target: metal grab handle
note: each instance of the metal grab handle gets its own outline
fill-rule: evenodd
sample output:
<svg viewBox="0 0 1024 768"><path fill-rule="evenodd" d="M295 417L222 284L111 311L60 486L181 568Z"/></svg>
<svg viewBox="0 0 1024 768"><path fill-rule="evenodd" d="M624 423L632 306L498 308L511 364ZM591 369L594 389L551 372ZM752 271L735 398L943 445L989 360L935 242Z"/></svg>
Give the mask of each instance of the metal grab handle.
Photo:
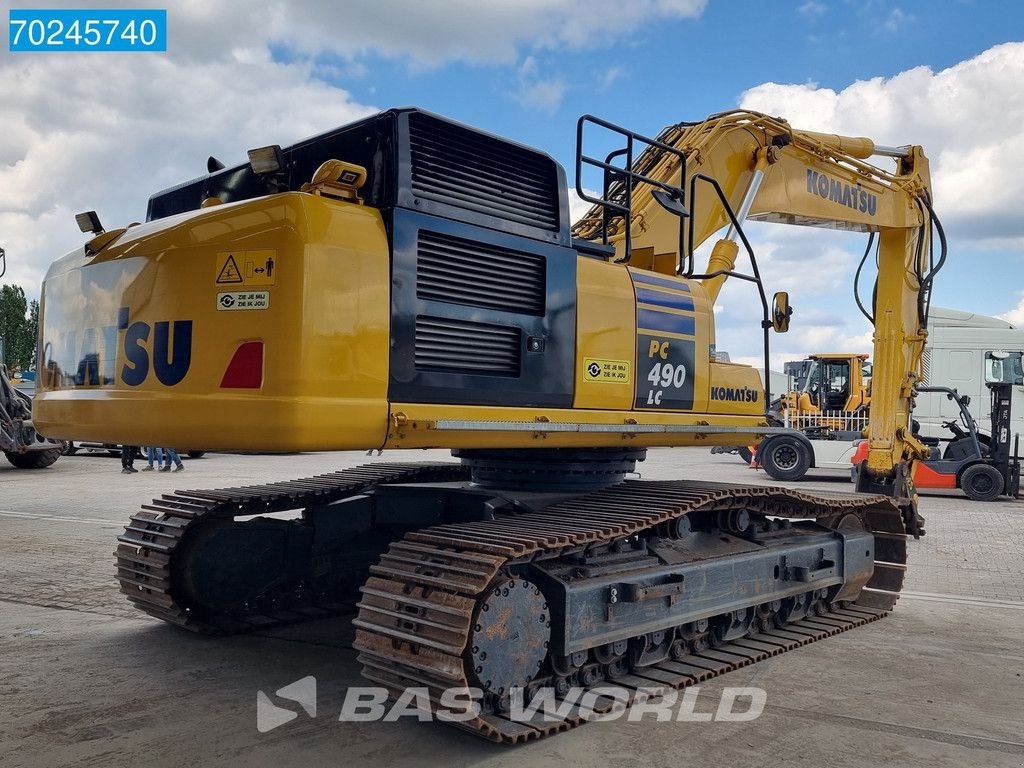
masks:
<svg viewBox="0 0 1024 768"><path fill-rule="evenodd" d="M669 576L670 581L659 585L623 584L619 593L621 602L640 602L668 597L672 598L683 593L685 588L682 575Z"/></svg>
<svg viewBox="0 0 1024 768"><path fill-rule="evenodd" d="M786 579L791 581L812 582L827 578L833 577L837 575L836 562L825 560L815 570L805 566L791 566L786 569Z"/></svg>

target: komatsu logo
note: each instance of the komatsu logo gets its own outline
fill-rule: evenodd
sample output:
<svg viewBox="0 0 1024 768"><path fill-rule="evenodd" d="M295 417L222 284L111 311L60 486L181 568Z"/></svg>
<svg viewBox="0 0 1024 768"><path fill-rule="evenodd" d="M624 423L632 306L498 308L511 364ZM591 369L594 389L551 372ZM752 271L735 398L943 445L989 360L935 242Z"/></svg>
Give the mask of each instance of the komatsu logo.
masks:
<svg viewBox="0 0 1024 768"><path fill-rule="evenodd" d="M721 401L744 402L757 402L759 398L759 394L758 390L747 388L712 387L711 390L711 399Z"/></svg>
<svg viewBox="0 0 1024 768"><path fill-rule="evenodd" d="M807 168L807 191L820 197L840 204L857 211L874 216L877 210L877 196L857 185L851 185Z"/></svg>
<svg viewBox="0 0 1024 768"><path fill-rule="evenodd" d="M159 383L171 387L181 382L190 368L192 345L192 320L157 321L152 323L140 321L131 322L129 308L123 307L118 311L117 324L84 329L80 338L74 330L63 334L64 353L59 356L60 366L77 386L104 386L119 382L132 387L142 384L152 372Z"/></svg>

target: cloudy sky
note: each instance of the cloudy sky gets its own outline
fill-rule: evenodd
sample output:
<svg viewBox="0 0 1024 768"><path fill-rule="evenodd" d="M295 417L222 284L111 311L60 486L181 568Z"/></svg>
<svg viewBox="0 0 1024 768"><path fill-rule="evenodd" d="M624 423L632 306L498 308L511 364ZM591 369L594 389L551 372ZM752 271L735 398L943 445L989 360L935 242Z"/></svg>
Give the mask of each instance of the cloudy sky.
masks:
<svg viewBox="0 0 1024 768"><path fill-rule="evenodd" d="M936 208L951 240L950 263L936 285L935 304L1008 317L1024 325L1024 91L1024 6L975 0L888 3L875 0L814 0L757 4L725 0L460 0L347 2L264 0L149 2L134 0L122 7L168 7L168 53L14 53L0 52L0 243L9 254L5 282L17 282L33 297L50 262L83 242L72 214L95 208L108 227L143 219L150 193L203 173L208 154L236 164L253 145L286 144L382 108L414 104L546 150L572 170L576 117L588 111L652 136L665 125L740 106L783 116L797 127L871 137L882 144L922 144L931 160ZM769 291L788 289L798 310L791 333L776 342L776 362L826 350L870 350L870 331L854 308L850 282L865 240L858 235L775 225L751 226ZM749 286L727 286L718 307L719 346L740 359L756 359L759 350ZM33 0L8 7L63 7ZM64 7L120 5L74 1Z"/></svg>

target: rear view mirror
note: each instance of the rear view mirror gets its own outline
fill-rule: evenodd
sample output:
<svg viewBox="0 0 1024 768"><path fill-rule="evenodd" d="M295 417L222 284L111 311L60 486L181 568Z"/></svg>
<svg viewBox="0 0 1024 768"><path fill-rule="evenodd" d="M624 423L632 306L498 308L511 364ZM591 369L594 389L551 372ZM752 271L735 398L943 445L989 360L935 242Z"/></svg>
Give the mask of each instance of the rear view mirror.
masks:
<svg viewBox="0 0 1024 768"><path fill-rule="evenodd" d="M789 303L789 297L787 292L778 292L774 295L772 319L772 326L777 333L784 333L788 331L793 310Z"/></svg>
<svg viewBox="0 0 1024 768"><path fill-rule="evenodd" d="M673 196L662 190L653 190L652 195L657 202L664 208L671 213L682 218L687 217L690 215L688 210L677 197Z"/></svg>

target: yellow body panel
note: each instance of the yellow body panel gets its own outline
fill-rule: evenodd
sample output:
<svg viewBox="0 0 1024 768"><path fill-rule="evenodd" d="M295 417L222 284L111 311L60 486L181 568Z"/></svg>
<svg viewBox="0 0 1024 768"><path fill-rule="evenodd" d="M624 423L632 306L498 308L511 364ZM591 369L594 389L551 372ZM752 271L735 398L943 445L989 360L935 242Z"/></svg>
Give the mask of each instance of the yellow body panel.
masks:
<svg viewBox="0 0 1024 768"><path fill-rule="evenodd" d="M577 336L574 408L593 409L627 410L633 407L636 376L636 298L627 270L618 265L586 258L579 258L577 275ZM621 362L627 366L625 381L614 376L621 372Z"/></svg>
<svg viewBox="0 0 1024 768"><path fill-rule="evenodd" d="M364 448L382 443L387 423L389 316L389 267L387 237L377 210L312 195L290 193L237 204L222 205L132 228L82 270L82 253L74 253L54 265L46 280L42 326L44 367L51 362L55 374L41 386L33 410L41 432L56 438L145 443L152 440L155 427L165 443L216 449L271 449ZM140 384L127 386L122 377L136 370L126 356L127 328L118 328L119 309L129 307L128 324L145 323L153 330L140 344L152 362L158 322L170 322L170 345L183 322L191 321L191 347L186 376L170 387L159 381L152 366ZM264 341L263 377L260 389L223 389L220 382L236 348L246 341ZM219 284L226 253L251 254L255 251L277 253L273 284L261 277L249 288L229 269ZM269 293L268 308L227 312L218 308L218 296L254 291ZM70 387L94 354L100 384ZM246 256L236 259L244 281Z"/></svg>
<svg viewBox="0 0 1024 768"><path fill-rule="evenodd" d="M758 372L749 366L731 363L713 362L710 366L711 375L710 379L708 413L732 415L760 416L764 414L763 390Z"/></svg>
<svg viewBox="0 0 1024 768"><path fill-rule="evenodd" d="M395 447L555 446L728 444L756 439L765 425L755 370L710 361L713 337L712 309L701 283L660 276L663 286L636 283L655 301L692 300L692 311L637 302L632 269L579 256L574 409L400 404L387 411L390 285L387 237L377 210L297 192L243 203L222 205L132 228L83 268L76 253L55 264L47 278L43 333L47 376L36 402L37 424L51 437L129 443L163 442L215 450L302 450ZM638 380L660 359L657 351L676 344L694 344L693 407L677 411L636 408ZM238 346L256 340L264 343L262 387L255 389L224 388L221 381ZM188 361L171 353L170 362L187 368L180 380L168 385L155 374L157 325L165 324L168 351L189 322ZM523 423L543 419L572 431L492 430L488 432L439 429L438 424L453 419ZM638 309L665 320L686 319L694 324L693 334L637 330ZM266 308L227 312L218 306L223 294L266 294ZM131 336L139 323L149 328L130 358ZM269 258L276 264L270 276L253 270ZM91 384L85 363L93 365L100 378ZM586 431L624 424L623 431ZM587 373L594 363L602 368L598 376ZM76 323L87 331L67 332ZM150 370L137 368L143 358Z"/></svg>

